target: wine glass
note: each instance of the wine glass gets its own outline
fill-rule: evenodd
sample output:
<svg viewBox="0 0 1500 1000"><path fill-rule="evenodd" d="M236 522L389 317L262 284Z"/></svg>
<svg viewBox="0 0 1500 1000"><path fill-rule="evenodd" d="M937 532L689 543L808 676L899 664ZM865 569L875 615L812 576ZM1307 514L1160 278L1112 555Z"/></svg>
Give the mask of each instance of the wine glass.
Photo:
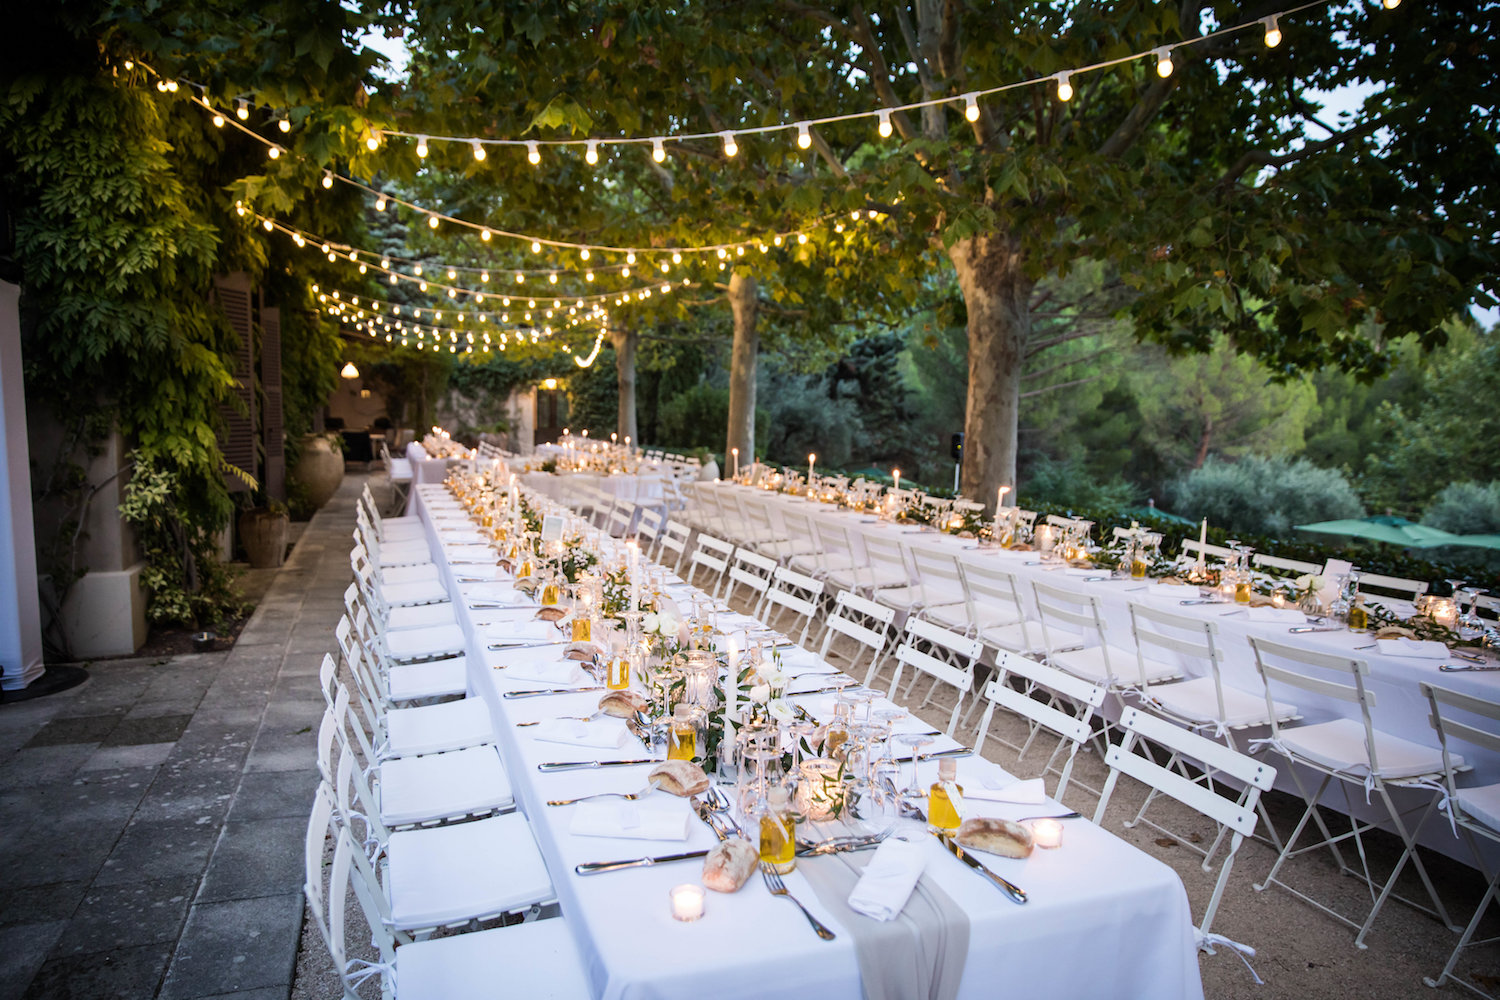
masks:
<svg viewBox="0 0 1500 1000"><path fill-rule="evenodd" d="M895 739L898 743L911 748L912 766L911 780L903 792L903 796L909 799L914 800L921 797L922 793L919 783L919 769L922 758L921 749L934 742L934 737L923 733L908 733L898 735Z"/></svg>

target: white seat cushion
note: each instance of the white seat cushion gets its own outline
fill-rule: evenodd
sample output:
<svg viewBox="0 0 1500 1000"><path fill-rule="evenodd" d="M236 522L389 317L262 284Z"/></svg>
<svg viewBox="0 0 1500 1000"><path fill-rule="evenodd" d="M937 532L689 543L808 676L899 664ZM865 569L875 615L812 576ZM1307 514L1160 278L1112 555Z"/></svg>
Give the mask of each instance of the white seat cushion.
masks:
<svg viewBox="0 0 1500 1000"><path fill-rule="evenodd" d="M1339 719L1312 725L1280 729L1281 743L1295 755L1332 770L1361 775L1369 774L1369 758L1365 742L1365 728L1362 722L1350 719ZM1442 752L1438 749L1374 730L1375 752L1381 778L1398 779L1440 772L1443 767ZM1461 756L1453 754L1449 757L1456 767L1463 763Z"/></svg>
<svg viewBox="0 0 1500 1000"><path fill-rule="evenodd" d="M1141 676L1135 652L1109 645L1107 662L1104 645L1054 654L1051 659L1056 666L1070 673L1096 683L1138 684ZM1145 675L1148 681L1164 680L1182 673L1178 668L1150 660L1145 660ZM1109 675L1111 666L1115 676Z"/></svg>
<svg viewBox="0 0 1500 1000"><path fill-rule="evenodd" d="M403 584L427 582L435 582L440 580L440 574L436 565L431 563L401 567L393 567L382 569L377 574L378 578L383 585Z"/></svg>
<svg viewBox="0 0 1500 1000"><path fill-rule="evenodd" d="M386 851L388 862L388 884L393 924L400 930L413 930L499 914L553 898L552 884L526 818L517 812L466 823L392 833Z"/></svg>
<svg viewBox="0 0 1500 1000"><path fill-rule="evenodd" d="M392 524L392 519L386 519L380 524L379 531L383 544L390 545L401 545L415 543L427 544L426 530L423 524L398 521Z"/></svg>
<svg viewBox="0 0 1500 1000"><path fill-rule="evenodd" d="M1011 652L1028 653L1041 650L1041 634L1040 627L1033 623L1028 630L1019 622L997 628L985 628L979 636L984 643Z"/></svg>
<svg viewBox="0 0 1500 1000"><path fill-rule="evenodd" d="M378 769L378 791L381 819L389 828L507 808L514 804L512 789L495 747L487 745L418 757L408 757L384 762Z"/></svg>
<svg viewBox="0 0 1500 1000"><path fill-rule="evenodd" d="M448 593L441 581L431 580L395 583L389 582L380 585L380 594L386 604L396 607L423 604L442 603L448 601Z"/></svg>
<svg viewBox="0 0 1500 1000"><path fill-rule="evenodd" d="M1220 719L1215 686L1212 678L1204 677L1151 687L1151 696L1169 713L1183 720L1206 723L1217 722L1227 726L1250 726L1268 724L1267 705L1264 696L1228 686L1223 688L1225 718ZM1286 719L1296 714L1295 706L1276 702L1275 709L1278 719Z"/></svg>
<svg viewBox="0 0 1500 1000"><path fill-rule="evenodd" d="M912 586L899 586L879 589L874 592L873 599L883 605L903 611L908 610L920 603L921 595L919 588Z"/></svg>
<svg viewBox="0 0 1500 1000"><path fill-rule="evenodd" d="M385 625L387 629L393 630L416 629L455 624L456 620L452 603L444 601L440 603L393 607L386 618Z"/></svg>
<svg viewBox="0 0 1500 1000"><path fill-rule="evenodd" d="M389 463L389 478L395 483L410 483L414 473L409 459L392 457Z"/></svg>
<svg viewBox="0 0 1500 1000"><path fill-rule="evenodd" d="M564 919L556 918L406 944L396 951L395 995L403 1000L490 1000L498 995L544 1000L584 1000L592 995L572 934Z"/></svg>
<svg viewBox="0 0 1500 1000"><path fill-rule="evenodd" d="M387 683L391 701L408 701L467 693L467 657L459 656L425 663L392 665L388 673Z"/></svg>
<svg viewBox="0 0 1500 1000"><path fill-rule="evenodd" d="M1500 783L1489 785L1457 789L1457 798L1463 813L1496 831L1500 831Z"/></svg>
<svg viewBox="0 0 1500 1000"><path fill-rule="evenodd" d="M411 708L389 710L386 714L386 726L389 756L397 757L436 753L490 743L493 727L488 710L481 698L467 698L461 701Z"/></svg>
<svg viewBox="0 0 1500 1000"><path fill-rule="evenodd" d="M411 541L380 546L379 564L382 570L397 567L428 565L433 562L431 552L425 541Z"/></svg>

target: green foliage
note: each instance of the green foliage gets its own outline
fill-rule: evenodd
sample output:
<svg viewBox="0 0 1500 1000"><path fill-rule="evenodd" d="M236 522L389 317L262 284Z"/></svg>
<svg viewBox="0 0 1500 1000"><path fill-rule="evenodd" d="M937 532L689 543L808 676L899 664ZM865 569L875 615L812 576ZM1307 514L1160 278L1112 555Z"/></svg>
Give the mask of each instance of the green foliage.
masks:
<svg viewBox="0 0 1500 1000"><path fill-rule="evenodd" d="M1326 520L1364 516L1364 508L1347 479L1336 470L1320 469L1305 460L1280 457L1247 456L1234 463L1212 459L1178 479L1171 487L1173 510L1192 519L1206 518L1230 531L1278 536L1290 536L1293 525Z"/></svg>
<svg viewBox="0 0 1500 1000"><path fill-rule="evenodd" d="M728 411L728 389L713 386L707 382L700 382L661 405L659 413L660 443L682 449L708 449L715 452L723 446L723 428L727 425ZM764 441L768 439L771 424L769 411L758 407L756 411L756 441Z"/></svg>
<svg viewBox="0 0 1500 1000"><path fill-rule="evenodd" d="M1139 500L1138 490L1120 478L1100 479L1081 464L1072 460L1059 461L1043 458L1033 463L1021 489L1020 504L1030 510L1042 505L1069 504L1090 507L1126 507Z"/></svg>
<svg viewBox="0 0 1500 1000"><path fill-rule="evenodd" d="M608 440L609 434L616 431L618 414L618 382L615 351L604 347L589 369L580 369L570 363L571 371L565 382L568 396L569 424L575 434L587 427L591 437Z"/></svg>
<svg viewBox="0 0 1500 1000"><path fill-rule="evenodd" d="M1468 482L1451 483L1440 491L1423 515L1422 523L1456 534L1483 534L1500 533L1500 481L1493 481L1487 484Z"/></svg>
<svg viewBox="0 0 1500 1000"><path fill-rule="evenodd" d="M148 594L147 619L156 624L217 627L241 611L228 572L217 557L216 525L181 502L181 477L139 451L134 456L135 465L119 509L122 517L134 530L136 540L147 565L142 574L142 584Z"/></svg>

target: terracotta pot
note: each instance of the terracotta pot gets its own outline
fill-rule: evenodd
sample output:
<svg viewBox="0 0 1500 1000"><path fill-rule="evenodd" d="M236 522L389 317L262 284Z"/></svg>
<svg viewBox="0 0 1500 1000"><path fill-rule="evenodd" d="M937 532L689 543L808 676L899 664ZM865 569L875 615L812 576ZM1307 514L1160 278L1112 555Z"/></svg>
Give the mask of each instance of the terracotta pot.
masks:
<svg viewBox="0 0 1500 1000"><path fill-rule="evenodd" d="M288 514L281 512L274 512L265 508L254 508L243 512L238 519L239 536L252 569L279 568L284 563L289 520Z"/></svg>
<svg viewBox="0 0 1500 1000"><path fill-rule="evenodd" d="M314 509L321 508L337 492L344 473L344 462L342 450L333 446L326 436L318 434L308 434L303 437L301 456L291 472L292 477L307 489L308 501Z"/></svg>

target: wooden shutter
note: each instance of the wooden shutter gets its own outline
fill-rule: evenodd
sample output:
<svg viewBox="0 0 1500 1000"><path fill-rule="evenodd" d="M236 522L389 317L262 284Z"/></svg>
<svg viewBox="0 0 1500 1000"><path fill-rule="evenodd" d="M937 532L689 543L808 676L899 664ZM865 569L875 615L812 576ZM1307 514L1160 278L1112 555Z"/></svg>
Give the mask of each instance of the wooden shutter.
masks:
<svg viewBox="0 0 1500 1000"><path fill-rule="evenodd" d="M262 307L261 313L260 377L264 398L264 411L262 415L262 436L265 459L265 490L270 497L284 502L286 498L285 427L283 412L281 336L279 307Z"/></svg>
<svg viewBox="0 0 1500 1000"><path fill-rule="evenodd" d="M216 298L238 340L232 358L232 373L236 381L231 393L243 406L222 405L220 410L224 420L224 430L219 442L222 455L226 462L252 476L256 474L255 401L253 378L253 321L250 280L247 273L237 272L213 279ZM248 487L241 477L226 472L225 477L226 487L231 493L248 491Z"/></svg>

